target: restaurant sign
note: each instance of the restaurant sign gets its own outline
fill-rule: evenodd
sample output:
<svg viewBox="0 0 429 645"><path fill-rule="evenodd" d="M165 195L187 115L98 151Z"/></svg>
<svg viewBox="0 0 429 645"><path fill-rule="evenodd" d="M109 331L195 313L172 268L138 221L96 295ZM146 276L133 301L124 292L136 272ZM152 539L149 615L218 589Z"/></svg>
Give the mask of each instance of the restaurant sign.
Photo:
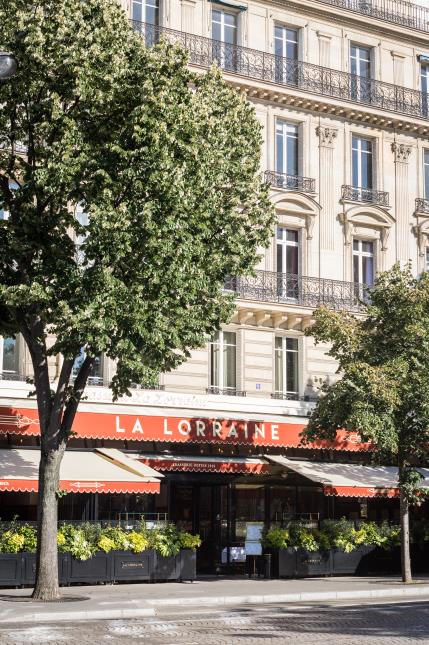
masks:
<svg viewBox="0 0 429 645"><path fill-rule="evenodd" d="M305 427L305 423L278 422L217 418L153 416L126 414L116 414L108 412L82 412L77 412L73 427L73 433L76 438L132 440L137 441L157 441L181 443L202 443L292 447L298 447L301 443L301 434ZM39 426L37 410L17 408L0 408L0 432L18 435L39 435ZM328 448L340 450L357 451L369 450L370 446L361 442L358 434L338 431L336 441L317 441L304 446L310 448Z"/></svg>

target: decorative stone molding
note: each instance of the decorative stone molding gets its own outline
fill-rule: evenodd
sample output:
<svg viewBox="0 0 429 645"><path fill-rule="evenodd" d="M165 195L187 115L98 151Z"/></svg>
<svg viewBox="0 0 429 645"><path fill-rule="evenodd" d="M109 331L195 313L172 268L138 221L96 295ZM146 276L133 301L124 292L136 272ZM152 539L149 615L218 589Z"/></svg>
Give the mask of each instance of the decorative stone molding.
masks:
<svg viewBox="0 0 429 645"><path fill-rule="evenodd" d="M338 130L334 128L326 126L316 126L316 133L319 138L319 145L326 147L333 147L335 140L338 135Z"/></svg>
<svg viewBox="0 0 429 645"><path fill-rule="evenodd" d="M386 251L391 228L394 223L394 218L384 209L374 206L355 206L350 209L339 214L339 219L343 226L344 232L344 244L350 247L357 229L368 229L373 231L375 236L379 237L381 251Z"/></svg>
<svg viewBox="0 0 429 645"><path fill-rule="evenodd" d="M392 152L394 153L394 157L395 163L408 163L408 159L410 155L412 150L411 146L405 144L401 144L394 142L391 146Z"/></svg>

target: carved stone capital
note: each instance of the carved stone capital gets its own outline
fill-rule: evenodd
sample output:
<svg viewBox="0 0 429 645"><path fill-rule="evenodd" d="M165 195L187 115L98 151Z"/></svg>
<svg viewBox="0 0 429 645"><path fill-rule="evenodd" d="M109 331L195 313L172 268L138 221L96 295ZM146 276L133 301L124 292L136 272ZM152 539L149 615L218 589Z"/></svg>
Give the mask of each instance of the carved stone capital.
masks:
<svg viewBox="0 0 429 645"><path fill-rule="evenodd" d="M395 162L404 163L408 163L408 158L411 153L412 147L408 145L394 142L391 146L392 151L394 154L394 158Z"/></svg>
<svg viewBox="0 0 429 645"><path fill-rule="evenodd" d="M338 135L338 130L327 126L316 126L316 133L319 138L319 145L323 147L333 147L334 142Z"/></svg>

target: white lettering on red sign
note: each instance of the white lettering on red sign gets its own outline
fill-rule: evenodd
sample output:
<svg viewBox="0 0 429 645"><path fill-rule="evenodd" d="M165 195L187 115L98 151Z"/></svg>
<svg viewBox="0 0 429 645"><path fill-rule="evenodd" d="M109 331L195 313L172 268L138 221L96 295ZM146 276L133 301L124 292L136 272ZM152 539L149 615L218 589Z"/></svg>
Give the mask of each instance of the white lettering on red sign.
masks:
<svg viewBox="0 0 429 645"><path fill-rule="evenodd" d="M125 429L121 428L120 425L120 417L118 416L116 416L116 432L119 433L125 433Z"/></svg>

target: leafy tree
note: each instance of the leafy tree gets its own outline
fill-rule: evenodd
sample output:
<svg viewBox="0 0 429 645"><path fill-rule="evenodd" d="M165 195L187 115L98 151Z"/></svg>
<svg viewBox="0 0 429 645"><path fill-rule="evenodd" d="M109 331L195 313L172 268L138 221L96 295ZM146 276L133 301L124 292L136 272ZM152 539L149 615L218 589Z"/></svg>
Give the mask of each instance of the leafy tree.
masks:
<svg viewBox="0 0 429 645"><path fill-rule="evenodd" d="M341 428L360 433L362 440L373 442L377 459L398 465L400 499L402 576L404 582L411 582L409 543L409 505L422 502L424 492L419 486L422 476L416 467L427 461L429 445L429 273L415 279L409 266L403 272L397 264L390 271L380 274L368 295L370 299L363 307L363 317L321 308L315 312L315 324L306 332L320 342L331 343L328 354L338 361L340 378L337 382L326 387L312 414L303 437L305 442L320 438L333 439L337 430Z"/></svg>
<svg viewBox="0 0 429 645"><path fill-rule="evenodd" d="M21 0L0 1L0 41L4 49L13 51L19 62L18 76L0 86L0 206L9 212L9 218L0 222L0 333L7 336L22 334L31 356L41 431L36 598L49 600L58 596L56 553L57 501L60 463L72 429L73 420L96 356L101 352L118 362L112 388L115 397L127 392L131 382L148 382L155 373L171 370L187 358L230 314L234 304L221 290L226 275L251 272L259 248L267 244L273 220L267 186L261 183L259 172L261 130L251 105L223 82L217 70L199 76L188 70L186 52L164 43L147 50L115 0L47 0L41 4ZM63 355L59 378L51 383L48 365L50 355ZM72 209L79 204L89 215L89 225L79 224ZM74 381L71 377L74 362L84 347L85 357ZM84 240L78 254L74 241L78 235Z"/></svg>

